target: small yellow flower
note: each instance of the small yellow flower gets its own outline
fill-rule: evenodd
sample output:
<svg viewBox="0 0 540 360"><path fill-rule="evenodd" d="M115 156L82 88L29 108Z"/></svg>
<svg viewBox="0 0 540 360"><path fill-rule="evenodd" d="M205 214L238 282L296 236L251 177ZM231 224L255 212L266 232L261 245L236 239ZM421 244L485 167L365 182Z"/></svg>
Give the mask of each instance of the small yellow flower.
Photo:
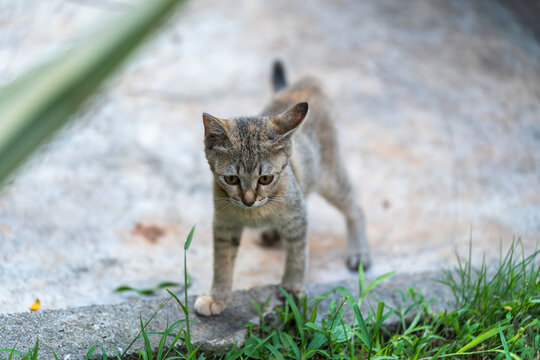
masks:
<svg viewBox="0 0 540 360"><path fill-rule="evenodd" d="M512 307L508 305L505 305L504 308L505 310L510 311L512 310Z"/></svg>
<svg viewBox="0 0 540 360"><path fill-rule="evenodd" d="M40 300L38 299L37 298L31 306L30 305L30 310L32 311L36 311L40 309Z"/></svg>

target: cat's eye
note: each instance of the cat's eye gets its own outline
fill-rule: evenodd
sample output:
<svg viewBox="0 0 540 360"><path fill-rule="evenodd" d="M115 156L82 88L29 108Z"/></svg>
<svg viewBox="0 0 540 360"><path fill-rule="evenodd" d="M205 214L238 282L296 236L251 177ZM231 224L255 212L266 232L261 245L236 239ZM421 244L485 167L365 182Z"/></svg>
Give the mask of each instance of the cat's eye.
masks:
<svg viewBox="0 0 540 360"><path fill-rule="evenodd" d="M271 183L273 179L273 176L271 175L264 175L260 177L258 181L259 181L259 183L263 185L267 185Z"/></svg>
<svg viewBox="0 0 540 360"><path fill-rule="evenodd" d="M233 175L227 175L223 177L226 183L231 185L235 185L239 183L239 178L237 176Z"/></svg>

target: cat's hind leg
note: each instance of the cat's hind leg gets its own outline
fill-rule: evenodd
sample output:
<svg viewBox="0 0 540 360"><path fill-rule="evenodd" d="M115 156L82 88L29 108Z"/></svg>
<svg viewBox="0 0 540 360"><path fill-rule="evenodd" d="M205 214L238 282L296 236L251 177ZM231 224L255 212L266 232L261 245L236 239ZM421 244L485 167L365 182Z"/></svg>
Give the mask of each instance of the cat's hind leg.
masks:
<svg viewBox="0 0 540 360"><path fill-rule="evenodd" d="M361 262L365 270L371 266L371 260L369 246L366 234L365 225L364 213L357 200L345 169L339 161L335 161L331 166L331 168L324 171L328 176L321 180L318 186L318 193L339 210L345 216L347 229L348 250L348 254L346 262L348 268L353 271L358 271L358 267Z"/></svg>

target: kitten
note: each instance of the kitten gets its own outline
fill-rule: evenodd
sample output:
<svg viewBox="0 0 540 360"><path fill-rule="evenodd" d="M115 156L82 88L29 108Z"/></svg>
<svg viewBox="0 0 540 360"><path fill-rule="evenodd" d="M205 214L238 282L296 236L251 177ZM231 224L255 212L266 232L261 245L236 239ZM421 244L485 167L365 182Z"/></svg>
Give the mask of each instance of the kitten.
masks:
<svg viewBox="0 0 540 360"><path fill-rule="evenodd" d="M283 288L297 295L303 293L307 259L306 231L307 227L306 196L312 191L316 191L343 213L346 219L349 251L346 265L355 272L361 262L366 269L370 264L369 246L366 238L363 212L356 199L339 154L336 133L328 102L317 81L310 78L303 79L288 88L282 64L275 62L272 75L275 95L271 102L259 116L241 117L225 120L203 113L205 154L214 177L214 275L210 295L200 295L195 302L195 309L199 314L208 316L220 314L225 308L231 293L234 264L243 227L267 228L262 235L263 241L269 243L281 238L286 248L286 263L282 283Z"/></svg>

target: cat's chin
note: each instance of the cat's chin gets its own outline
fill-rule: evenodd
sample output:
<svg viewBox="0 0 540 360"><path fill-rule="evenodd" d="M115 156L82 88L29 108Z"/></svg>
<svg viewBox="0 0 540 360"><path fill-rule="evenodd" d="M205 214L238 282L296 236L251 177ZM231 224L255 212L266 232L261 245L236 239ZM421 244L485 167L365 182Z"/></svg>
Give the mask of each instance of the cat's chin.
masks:
<svg viewBox="0 0 540 360"><path fill-rule="evenodd" d="M269 198L266 198L256 201L250 206L245 205L244 203L238 200L230 198L230 201L235 205L241 208L246 209L255 209L267 203L268 199Z"/></svg>

